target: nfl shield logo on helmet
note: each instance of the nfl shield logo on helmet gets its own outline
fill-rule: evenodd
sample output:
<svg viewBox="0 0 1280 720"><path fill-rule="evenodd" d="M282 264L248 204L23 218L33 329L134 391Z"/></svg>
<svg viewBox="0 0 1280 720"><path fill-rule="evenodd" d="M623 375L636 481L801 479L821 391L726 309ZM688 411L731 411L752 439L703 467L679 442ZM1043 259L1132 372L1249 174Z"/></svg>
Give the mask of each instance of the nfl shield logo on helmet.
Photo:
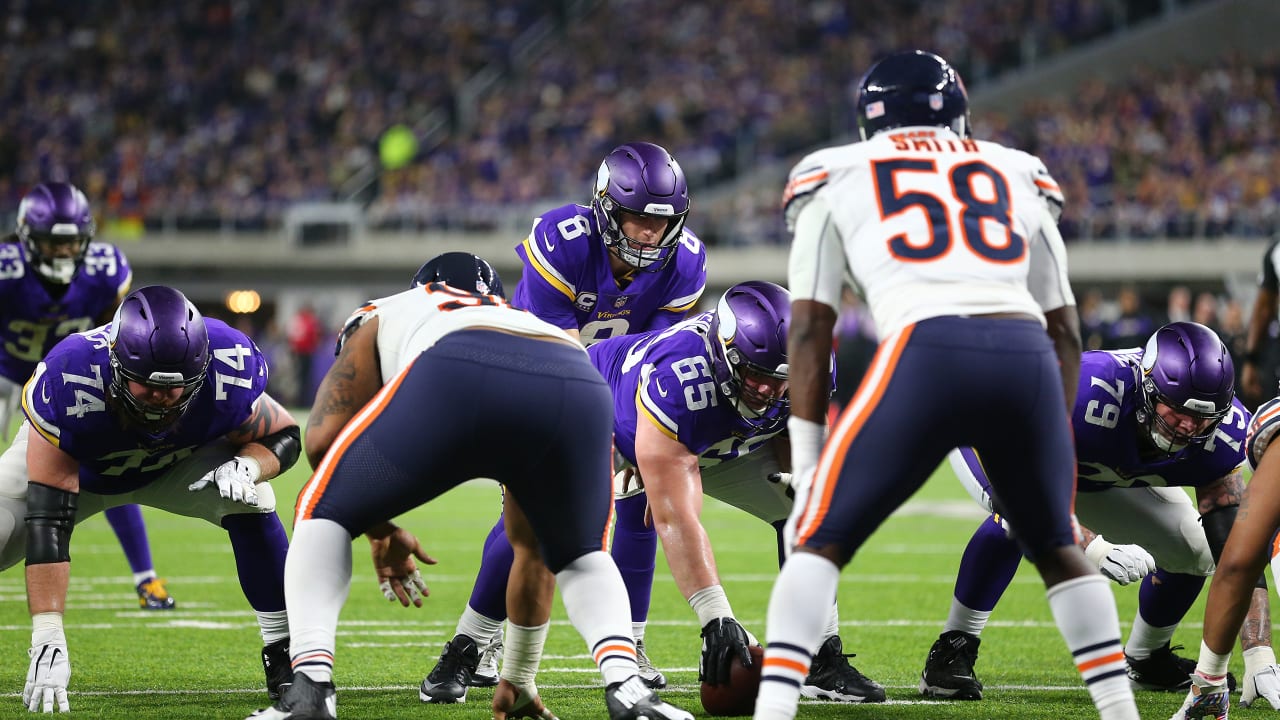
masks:
<svg viewBox="0 0 1280 720"><path fill-rule="evenodd" d="M476 290L483 294L489 294L490 290L489 285L481 279L476 279Z"/></svg>
<svg viewBox="0 0 1280 720"><path fill-rule="evenodd" d="M944 99L941 93L933 93L928 97L928 102L930 109L936 112L941 110L944 105Z"/></svg>

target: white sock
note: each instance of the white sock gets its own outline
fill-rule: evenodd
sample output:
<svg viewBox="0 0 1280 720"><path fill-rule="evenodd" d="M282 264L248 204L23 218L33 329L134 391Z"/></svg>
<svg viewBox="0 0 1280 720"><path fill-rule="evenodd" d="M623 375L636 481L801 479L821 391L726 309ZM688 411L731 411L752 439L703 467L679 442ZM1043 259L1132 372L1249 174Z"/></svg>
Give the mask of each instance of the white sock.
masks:
<svg viewBox="0 0 1280 720"><path fill-rule="evenodd" d="M133 578L134 586L136 587L146 581L156 577L157 575L153 568L148 570L133 573Z"/></svg>
<svg viewBox="0 0 1280 720"><path fill-rule="evenodd" d="M351 550L352 538L342 526L330 520L308 519L296 523L285 567L285 590L289 625L291 632L290 648L293 669L318 682L332 681L338 617L349 592L352 561Z"/></svg>
<svg viewBox="0 0 1280 720"><path fill-rule="evenodd" d="M839 619L838 606L833 602L829 613L826 626L823 631L823 639L839 635Z"/></svg>
<svg viewBox="0 0 1280 720"><path fill-rule="evenodd" d="M632 621L632 637L637 642L643 641L647 626L647 621L636 622Z"/></svg>
<svg viewBox="0 0 1280 720"><path fill-rule="evenodd" d="M1157 627L1149 625L1142 617L1140 611L1135 613L1135 617L1129 637L1125 647L1125 653L1135 659L1147 659L1153 651L1170 643L1178 626L1176 624L1164 627Z"/></svg>
<svg viewBox="0 0 1280 720"><path fill-rule="evenodd" d="M1047 595L1052 613L1077 667L1103 720L1139 720L1137 710L1127 673L1121 646L1117 610L1108 581L1102 575L1092 574L1071 579L1048 588Z"/></svg>
<svg viewBox="0 0 1280 720"><path fill-rule="evenodd" d="M572 562L555 576L566 611L572 623L582 636L603 677L606 686L626 680L639 672L634 641L631 635L630 610L626 587L614 561L607 553L597 551L586 554Z"/></svg>
<svg viewBox="0 0 1280 720"><path fill-rule="evenodd" d="M944 632L953 631L963 632L979 637L993 611L980 611L969 608L953 597L948 617L944 626Z"/></svg>
<svg viewBox="0 0 1280 720"><path fill-rule="evenodd" d="M836 594L840 571L837 566L825 558L812 553L796 552L787 558L774 585L768 607L763 675L755 709L754 720L790 720L796 716L801 686L807 676L813 654L823 640L823 628L830 618L831 600Z"/></svg>
<svg viewBox="0 0 1280 720"><path fill-rule="evenodd" d="M479 613L468 605L459 619L454 633L469 636L482 649L501 637L503 620L490 618Z"/></svg>
<svg viewBox="0 0 1280 720"><path fill-rule="evenodd" d="M290 636L287 610L279 611L255 611L264 645L270 644Z"/></svg>

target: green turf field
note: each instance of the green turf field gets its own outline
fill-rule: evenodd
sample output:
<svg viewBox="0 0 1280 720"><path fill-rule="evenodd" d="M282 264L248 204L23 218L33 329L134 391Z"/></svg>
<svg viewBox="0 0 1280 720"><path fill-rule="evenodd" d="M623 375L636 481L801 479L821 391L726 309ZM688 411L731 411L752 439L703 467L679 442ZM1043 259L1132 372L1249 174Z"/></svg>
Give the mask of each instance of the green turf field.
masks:
<svg viewBox="0 0 1280 720"><path fill-rule="evenodd" d="M256 623L239 589L229 544L220 528L146 509L156 566L179 603L175 612L139 612L125 560L105 520L98 516L77 527L72 544L72 583L66 625L73 671L70 700L74 715L97 718L240 718L266 703ZM915 689L919 671L947 612L954 572L966 540L981 516L945 469L878 533L844 572L840 589L842 636L859 669L888 687L889 704L861 707L805 702L800 718L1096 718L1052 620L1037 575L1025 563L985 633L977 671L987 687L985 700L975 703L925 702ZM496 486L477 481L401 519L441 563L425 572L432 592L423 609L402 608L383 599L372 578L365 541L356 541L354 584L339 627L336 672L339 718L488 718L492 690L472 689L466 705L430 706L418 701L417 685L432 666L468 597L484 538L499 510ZM763 639L765 609L775 570L773 531L755 519L709 500L704 516L726 589L740 621ZM695 671L699 644L696 618L677 591L660 557L646 646L672 683L663 696L702 717ZM605 717L599 679L580 639L558 605L538 682L545 702L564 719ZM26 671L30 629L20 566L0 574L0 718L24 716L20 695ZM1138 693L1143 717L1168 718L1181 702L1180 694ZM307 472L301 466L274 482L287 527L293 499ZM1174 638L1193 658L1198 648L1203 599ZM1115 587L1124 632L1135 614L1137 589ZM1270 710L1240 710L1239 717L1268 715ZM1231 668L1241 674L1238 657Z"/></svg>

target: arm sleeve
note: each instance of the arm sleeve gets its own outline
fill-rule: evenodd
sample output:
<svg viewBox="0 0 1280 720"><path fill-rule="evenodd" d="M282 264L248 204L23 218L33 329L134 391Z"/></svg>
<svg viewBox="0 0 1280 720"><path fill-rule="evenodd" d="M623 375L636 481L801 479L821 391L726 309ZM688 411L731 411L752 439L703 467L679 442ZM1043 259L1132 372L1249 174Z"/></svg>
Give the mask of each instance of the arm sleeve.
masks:
<svg viewBox="0 0 1280 720"><path fill-rule="evenodd" d="M1030 268L1028 278L1028 287L1039 306L1046 312L1066 306L1074 306L1076 302L1068 279L1067 256L1064 242L1057 228L1050 206L1047 203L1037 240L1030 245Z"/></svg>
<svg viewBox="0 0 1280 720"><path fill-rule="evenodd" d="M789 260L788 283L792 298L816 301L839 309L843 284L847 265L842 243L831 216L827 200L821 195L816 195L803 206L796 215L793 240Z"/></svg>

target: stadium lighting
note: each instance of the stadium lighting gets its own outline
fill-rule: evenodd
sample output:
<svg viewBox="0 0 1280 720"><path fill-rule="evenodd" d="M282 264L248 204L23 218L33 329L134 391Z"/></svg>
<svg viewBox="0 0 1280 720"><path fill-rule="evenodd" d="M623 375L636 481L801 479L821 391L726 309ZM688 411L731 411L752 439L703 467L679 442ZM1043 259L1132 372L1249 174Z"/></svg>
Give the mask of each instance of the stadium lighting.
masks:
<svg viewBox="0 0 1280 720"><path fill-rule="evenodd" d="M261 306L261 298L258 292L254 290L233 290L228 293L225 300L225 304L228 310L234 313L241 314L250 314L256 312Z"/></svg>

